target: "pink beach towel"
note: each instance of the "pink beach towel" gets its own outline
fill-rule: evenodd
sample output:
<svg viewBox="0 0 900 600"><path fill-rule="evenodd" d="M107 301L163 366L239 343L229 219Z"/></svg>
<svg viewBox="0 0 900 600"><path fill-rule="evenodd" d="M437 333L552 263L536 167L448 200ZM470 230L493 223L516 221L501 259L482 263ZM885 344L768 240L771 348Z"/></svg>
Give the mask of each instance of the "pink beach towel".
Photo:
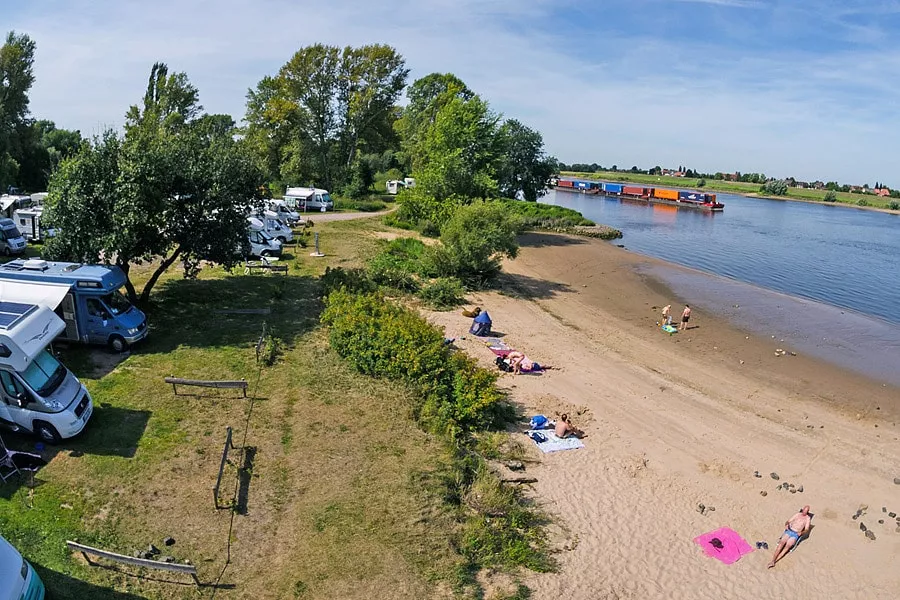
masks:
<svg viewBox="0 0 900 600"><path fill-rule="evenodd" d="M753 551L753 549L739 534L727 527L723 527L715 531L701 535L695 538L694 542L701 546L705 554L711 557L719 560L725 564L732 564L738 560L744 555ZM722 544L722 548L717 548L710 543L713 538L718 538Z"/></svg>

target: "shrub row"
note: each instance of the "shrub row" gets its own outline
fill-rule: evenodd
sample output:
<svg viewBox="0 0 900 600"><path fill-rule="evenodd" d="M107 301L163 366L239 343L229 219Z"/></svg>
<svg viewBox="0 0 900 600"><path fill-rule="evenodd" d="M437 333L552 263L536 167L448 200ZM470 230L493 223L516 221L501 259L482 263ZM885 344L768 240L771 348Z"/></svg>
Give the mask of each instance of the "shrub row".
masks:
<svg viewBox="0 0 900 600"><path fill-rule="evenodd" d="M502 200L504 207L511 213L519 216L523 227L527 229L546 229L555 230L578 226L594 226L594 222L586 218L580 213L572 209L542 203L511 200Z"/></svg>
<svg viewBox="0 0 900 600"><path fill-rule="evenodd" d="M328 293L322 320L329 328L330 343L336 351L362 373L404 382L418 391L420 400L414 408L415 416L427 430L445 434L455 439L468 432L483 429L507 415L508 409L495 385L496 374L478 367L474 360L461 353L452 353L445 343L441 332L414 312L386 301L377 293L353 293L344 287Z"/></svg>

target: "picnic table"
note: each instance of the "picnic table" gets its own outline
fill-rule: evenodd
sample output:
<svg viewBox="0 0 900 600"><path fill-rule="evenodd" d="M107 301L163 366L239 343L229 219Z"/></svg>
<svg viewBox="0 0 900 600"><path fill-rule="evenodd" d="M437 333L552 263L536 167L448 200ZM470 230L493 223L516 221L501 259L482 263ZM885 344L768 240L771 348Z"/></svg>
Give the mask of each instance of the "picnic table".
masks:
<svg viewBox="0 0 900 600"><path fill-rule="evenodd" d="M244 274L252 274L256 270L265 272L286 273L288 272L288 265L284 264L277 264L277 260L269 259L263 257L258 261L249 260L245 262L245 267Z"/></svg>

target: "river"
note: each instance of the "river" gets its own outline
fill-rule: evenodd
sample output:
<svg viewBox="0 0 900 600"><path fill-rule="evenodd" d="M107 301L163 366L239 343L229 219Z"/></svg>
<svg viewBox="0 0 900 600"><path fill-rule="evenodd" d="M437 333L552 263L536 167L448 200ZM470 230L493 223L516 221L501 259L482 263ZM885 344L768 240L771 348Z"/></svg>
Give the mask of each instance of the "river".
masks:
<svg viewBox="0 0 900 600"><path fill-rule="evenodd" d="M541 201L574 209L596 222L623 230L624 239L617 241L630 250L688 267L693 270L650 269L684 300L727 317L741 327L785 340L795 348L900 386L900 215L836 206L718 194L718 200L726 205L724 212L718 214L660 205L651 205L579 193L550 191Z"/></svg>

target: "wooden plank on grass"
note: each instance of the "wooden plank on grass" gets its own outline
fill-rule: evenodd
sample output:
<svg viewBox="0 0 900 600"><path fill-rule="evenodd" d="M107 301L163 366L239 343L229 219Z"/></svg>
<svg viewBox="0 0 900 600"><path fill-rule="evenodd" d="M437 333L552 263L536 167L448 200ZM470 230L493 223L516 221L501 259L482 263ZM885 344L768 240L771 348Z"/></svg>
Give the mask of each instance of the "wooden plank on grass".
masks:
<svg viewBox="0 0 900 600"><path fill-rule="evenodd" d="M93 564L87 555L91 555L129 565L185 574L191 575L199 585L196 567L193 565L170 563L148 559L137 558L95 548L72 541L67 540L66 542L68 549L81 552L89 564Z"/></svg>
<svg viewBox="0 0 900 600"><path fill-rule="evenodd" d="M172 377L170 376L164 378L165 383L173 385L173 391L177 396L177 385L213 388L220 389L242 389L245 397L247 392L248 384L246 380L221 380L217 381L209 380L196 380Z"/></svg>

